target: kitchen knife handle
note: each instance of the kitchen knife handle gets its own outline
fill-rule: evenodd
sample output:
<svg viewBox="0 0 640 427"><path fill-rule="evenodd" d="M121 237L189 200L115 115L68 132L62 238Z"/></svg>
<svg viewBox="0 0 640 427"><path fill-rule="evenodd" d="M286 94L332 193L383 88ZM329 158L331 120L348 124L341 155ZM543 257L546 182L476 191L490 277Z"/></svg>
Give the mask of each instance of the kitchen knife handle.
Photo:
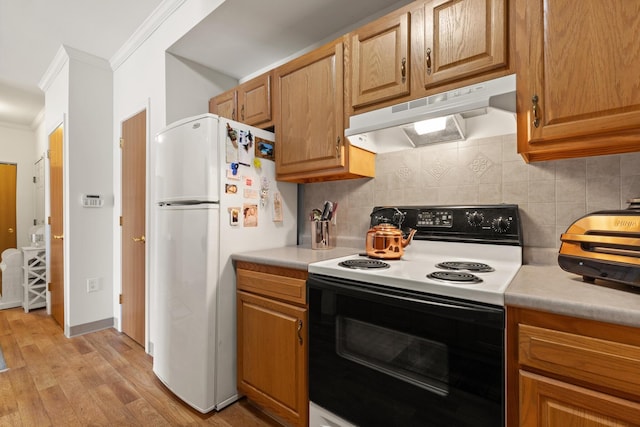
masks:
<svg viewBox="0 0 640 427"><path fill-rule="evenodd" d="M538 103L539 99L537 95L532 96L532 101L533 107L532 105L534 119L532 123L536 129L539 127L540 121L538 114L539 107Z"/></svg>
<svg viewBox="0 0 640 427"><path fill-rule="evenodd" d="M298 341L301 346L303 342L303 339L301 333L303 325L303 324L302 320L297 320L297 331Z"/></svg>
<svg viewBox="0 0 640 427"><path fill-rule="evenodd" d="M432 64L431 53L431 49L429 48L427 48L426 53L426 58L427 74L430 75L431 73Z"/></svg>
<svg viewBox="0 0 640 427"><path fill-rule="evenodd" d="M402 82L404 83L406 80L406 57L403 57L401 63L401 70Z"/></svg>

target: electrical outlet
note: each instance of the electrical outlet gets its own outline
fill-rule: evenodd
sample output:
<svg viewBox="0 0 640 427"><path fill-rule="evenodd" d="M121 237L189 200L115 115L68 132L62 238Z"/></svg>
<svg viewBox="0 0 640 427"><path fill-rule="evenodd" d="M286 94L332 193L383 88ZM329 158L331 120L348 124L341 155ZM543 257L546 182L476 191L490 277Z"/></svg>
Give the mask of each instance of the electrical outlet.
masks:
<svg viewBox="0 0 640 427"><path fill-rule="evenodd" d="M100 282L99 278L89 278L91 279L87 279L87 292L95 292L100 290Z"/></svg>

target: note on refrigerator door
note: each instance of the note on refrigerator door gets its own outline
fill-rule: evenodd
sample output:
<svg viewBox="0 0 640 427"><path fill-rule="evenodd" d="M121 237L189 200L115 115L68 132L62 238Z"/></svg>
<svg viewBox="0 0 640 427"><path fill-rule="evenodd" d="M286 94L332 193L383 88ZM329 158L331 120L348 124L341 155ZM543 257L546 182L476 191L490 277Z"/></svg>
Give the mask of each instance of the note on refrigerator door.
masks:
<svg viewBox="0 0 640 427"><path fill-rule="evenodd" d="M275 192L273 196L273 222L283 222L283 216L282 201L281 196L279 192Z"/></svg>

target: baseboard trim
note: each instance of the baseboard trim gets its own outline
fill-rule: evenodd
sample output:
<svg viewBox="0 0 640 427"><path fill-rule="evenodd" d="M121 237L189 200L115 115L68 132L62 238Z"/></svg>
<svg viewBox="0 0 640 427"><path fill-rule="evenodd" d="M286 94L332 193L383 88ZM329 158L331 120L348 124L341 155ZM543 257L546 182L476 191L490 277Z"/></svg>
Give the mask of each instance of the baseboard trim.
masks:
<svg viewBox="0 0 640 427"><path fill-rule="evenodd" d="M104 319L84 324L72 326L69 327L69 332L68 336L72 337L114 327L115 322L113 317Z"/></svg>

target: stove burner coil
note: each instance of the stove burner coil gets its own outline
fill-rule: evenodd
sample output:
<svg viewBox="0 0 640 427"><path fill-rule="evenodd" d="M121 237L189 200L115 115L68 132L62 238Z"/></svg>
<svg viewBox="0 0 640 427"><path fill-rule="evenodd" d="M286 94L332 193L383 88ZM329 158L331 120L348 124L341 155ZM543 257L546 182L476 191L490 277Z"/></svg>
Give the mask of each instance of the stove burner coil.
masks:
<svg viewBox="0 0 640 427"><path fill-rule="evenodd" d="M385 269L390 267L389 264L381 261L368 259L357 259L353 260L348 260L340 262L338 265L344 267L354 269L365 269L363 270L372 269Z"/></svg>
<svg viewBox="0 0 640 427"><path fill-rule="evenodd" d="M491 272L495 269L487 264L477 262L467 261L449 261L436 264L436 267L448 270L463 270L475 272Z"/></svg>
<svg viewBox="0 0 640 427"><path fill-rule="evenodd" d="M472 284L481 283L482 279L472 274L468 273L455 272L447 271L436 271L428 274L426 277L429 278L450 283L467 284Z"/></svg>

